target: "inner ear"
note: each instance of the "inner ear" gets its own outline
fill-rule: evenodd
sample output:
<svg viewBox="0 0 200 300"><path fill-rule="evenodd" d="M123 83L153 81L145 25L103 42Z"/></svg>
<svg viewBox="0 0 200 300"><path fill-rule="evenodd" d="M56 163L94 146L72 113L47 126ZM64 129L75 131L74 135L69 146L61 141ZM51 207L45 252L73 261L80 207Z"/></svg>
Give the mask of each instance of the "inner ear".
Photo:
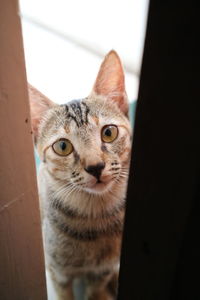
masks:
<svg viewBox="0 0 200 300"><path fill-rule="evenodd" d="M128 106L127 95L125 89L125 84L124 73L121 61L117 53L113 50L108 53L100 67L92 92L101 95L105 96L113 101L115 101L124 114L128 114Z"/></svg>
<svg viewBox="0 0 200 300"><path fill-rule="evenodd" d="M34 139L36 142L38 135L38 131L39 125L41 121L43 116L44 116L45 112L54 106L56 106L56 104L45 96L39 91L35 88L29 84L28 83L29 101L30 102L31 118L32 130L34 135Z"/></svg>

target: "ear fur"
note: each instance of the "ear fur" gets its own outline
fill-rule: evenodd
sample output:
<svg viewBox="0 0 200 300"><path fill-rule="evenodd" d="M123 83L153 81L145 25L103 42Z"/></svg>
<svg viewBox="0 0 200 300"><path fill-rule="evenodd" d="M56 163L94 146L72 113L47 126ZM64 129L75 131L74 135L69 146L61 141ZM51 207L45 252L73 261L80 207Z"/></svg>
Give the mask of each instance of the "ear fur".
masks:
<svg viewBox="0 0 200 300"><path fill-rule="evenodd" d="M126 115L128 114L128 104L127 95L125 89L125 84L124 73L122 65L119 57L117 53L113 50L111 50L106 56L103 62L100 67L100 69L95 82L92 93L95 93L99 95L103 95L108 97L108 99L112 99L112 101L115 101L123 113Z"/></svg>
<svg viewBox="0 0 200 300"><path fill-rule="evenodd" d="M45 112L52 107L56 105L55 103L50 100L35 88L29 84L28 83L29 100L30 104L31 116L32 129L34 136L34 140L36 141L38 134L38 128L42 118Z"/></svg>

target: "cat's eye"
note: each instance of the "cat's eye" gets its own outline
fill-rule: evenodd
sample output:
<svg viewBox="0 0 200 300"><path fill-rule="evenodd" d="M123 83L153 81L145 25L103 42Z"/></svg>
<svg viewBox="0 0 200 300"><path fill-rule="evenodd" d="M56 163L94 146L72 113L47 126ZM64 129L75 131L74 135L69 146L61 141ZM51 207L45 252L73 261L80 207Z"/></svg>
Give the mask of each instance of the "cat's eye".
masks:
<svg viewBox="0 0 200 300"><path fill-rule="evenodd" d="M117 126L113 125L108 125L104 126L101 133L101 137L103 142L110 143L112 142L117 138L118 134L118 130Z"/></svg>
<svg viewBox="0 0 200 300"><path fill-rule="evenodd" d="M73 150L73 147L70 141L66 139L61 139L57 141L52 145L52 147L55 153L61 156L66 156L70 154Z"/></svg>

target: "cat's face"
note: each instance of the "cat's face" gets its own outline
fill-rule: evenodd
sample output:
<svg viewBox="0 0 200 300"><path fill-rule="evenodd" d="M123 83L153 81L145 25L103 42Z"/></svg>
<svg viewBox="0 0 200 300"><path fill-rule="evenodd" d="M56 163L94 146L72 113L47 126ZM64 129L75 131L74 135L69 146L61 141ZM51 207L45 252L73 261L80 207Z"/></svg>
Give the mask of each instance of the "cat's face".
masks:
<svg viewBox="0 0 200 300"><path fill-rule="evenodd" d="M53 183L58 183L62 186L69 185L71 192L74 189L83 190L91 194L105 193L112 190L115 185L119 185L127 177L130 151L131 145L130 139L131 133L130 123L127 117L128 111L128 104L125 90L123 69L118 55L112 50L106 57L102 64L93 89L89 97L78 101L73 101L65 105L58 105L53 103L38 92L34 88L30 87L30 96L32 112L32 126L35 137L37 149L41 159L44 163L43 166L47 171Z"/></svg>
<svg viewBox="0 0 200 300"><path fill-rule="evenodd" d="M60 106L55 106L46 113L45 120L41 124L37 147L41 158L45 163L47 169L52 178L56 181L72 185L78 189L86 191L90 193L101 193L112 189L113 185L118 184L127 171L130 149L130 137L131 131L128 119L120 110L115 103L109 102L105 97L95 96L94 95L85 99Z"/></svg>

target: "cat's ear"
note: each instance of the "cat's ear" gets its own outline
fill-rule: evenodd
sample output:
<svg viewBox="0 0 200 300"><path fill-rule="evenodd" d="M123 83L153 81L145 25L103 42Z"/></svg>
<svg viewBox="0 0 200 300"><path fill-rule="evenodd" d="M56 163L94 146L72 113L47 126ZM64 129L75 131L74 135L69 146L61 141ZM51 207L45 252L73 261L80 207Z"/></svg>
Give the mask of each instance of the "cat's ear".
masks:
<svg viewBox="0 0 200 300"><path fill-rule="evenodd" d="M125 89L125 84L124 73L122 65L119 57L117 53L113 50L111 50L106 56L103 62L100 67L100 69L95 82L92 93L97 93L95 94L107 96L107 98L113 100L111 101L115 101L123 113L126 115L128 114L128 104L127 95Z"/></svg>
<svg viewBox="0 0 200 300"><path fill-rule="evenodd" d="M43 116L47 110L56 105L55 103L50 100L35 88L29 84L28 83L29 101L30 102L31 118L32 129L34 136L34 138L35 142L36 142L38 134L38 128Z"/></svg>

